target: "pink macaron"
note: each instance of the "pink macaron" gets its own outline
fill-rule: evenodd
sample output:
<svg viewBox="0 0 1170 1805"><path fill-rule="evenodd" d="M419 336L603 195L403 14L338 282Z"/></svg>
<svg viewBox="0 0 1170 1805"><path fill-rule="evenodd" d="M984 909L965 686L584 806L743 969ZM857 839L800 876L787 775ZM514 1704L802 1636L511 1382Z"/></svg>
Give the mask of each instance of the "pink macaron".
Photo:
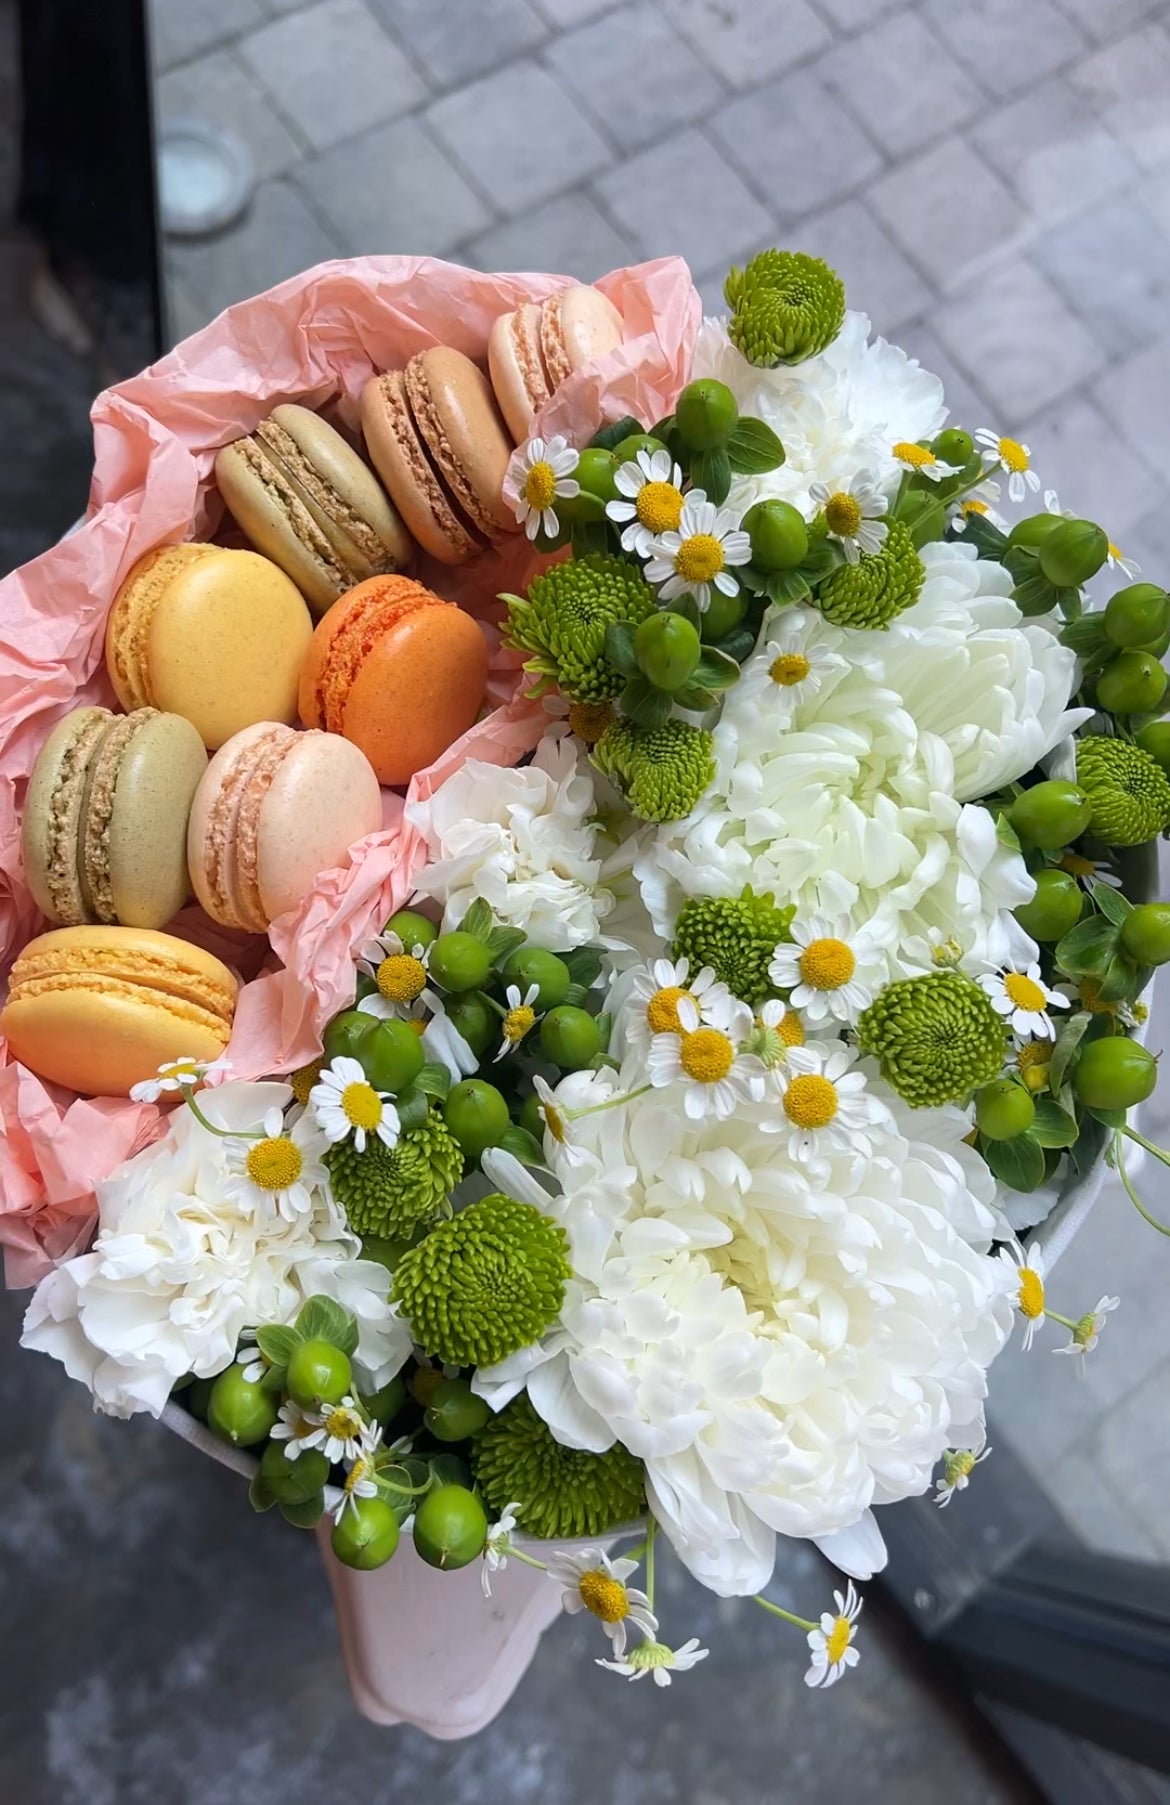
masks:
<svg viewBox="0 0 1170 1805"><path fill-rule="evenodd" d="M347 864L349 847L382 825L382 802L379 783L366 756L347 739L317 731L300 732L279 723L261 722L234 735L214 755L195 793L188 828L188 859L193 889L206 912L221 925L263 933L272 920L301 901L321 872Z"/></svg>

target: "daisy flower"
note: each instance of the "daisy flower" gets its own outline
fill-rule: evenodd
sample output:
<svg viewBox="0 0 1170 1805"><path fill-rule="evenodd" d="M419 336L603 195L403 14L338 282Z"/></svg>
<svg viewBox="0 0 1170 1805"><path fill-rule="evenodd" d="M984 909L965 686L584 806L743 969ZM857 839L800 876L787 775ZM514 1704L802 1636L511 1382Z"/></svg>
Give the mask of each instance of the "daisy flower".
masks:
<svg viewBox="0 0 1170 1805"><path fill-rule="evenodd" d="M483 1563L480 1574L481 1586L485 1598L491 1598L491 1574L506 1569L512 1536L516 1527L516 1514L520 1507L519 1502L512 1502L506 1506L498 1521L489 1527L482 1554Z"/></svg>
<svg viewBox="0 0 1170 1805"><path fill-rule="evenodd" d="M646 1059L649 1081L656 1088L677 1084L682 1087L684 1112L690 1122L712 1117L721 1120L731 1115L739 1103L763 1098L765 1072L762 1062L752 1054L742 1052L738 1044L751 1029L751 1014L744 1005L733 1005L722 1028L703 1024L695 999L685 994L677 1003L678 1029L653 1034Z"/></svg>
<svg viewBox="0 0 1170 1805"><path fill-rule="evenodd" d="M772 1077L780 1098L782 1117L762 1124L765 1133L787 1134L789 1156L802 1164L840 1151L870 1157L873 1147L867 1129L890 1120L886 1107L870 1093L864 1073L853 1070L859 1055L855 1048L836 1043L826 1046L791 1047L783 1066L774 1067Z"/></svg>
<svg viewBox="0 0 1170 1805"><path fill-rule="evenodd" d="M1013 1304L1026 1321L1022 1344L1024 1352L1029 1349L1045 1318L1046 1302L1044 1279L1044 1255L1039 1243L1033 1242L1026 1252L1017 1242L1001 1248L999 1257L1013 1273Z"/></svg>
<svg viewBox="0 0 1170 1805"><path fill-rule="evenodd" d="M899 441L892 446L890 455L901 468L913 475L919 476L936 483L944 478L960 473L960 468L941 461L931 449L910 441Z"/></svg>
<svg viewBox="0 0 1170 1805"><path fill-rule="evenodd" d="M561 527L554 505L555 500L575 498L579 493L579 484L573 474L579 463L579 454L562 435L556 435L547 440L534 436L512 454L503 486L504 495L530 540L534 540L541 528L549 538L555 538Z"/></svg>
<svg viewBox="0 0 1170 1805"><path fill-rule="evenodd" d="M478 1058L466 1040L451 1021L437 997L425 1022L421 1038L425 1056L428 1062L445 1066L454 1084L477 1072L479 1067ZM412 1019L420 1019L412 1011Z"/></svg>
<svg viewBox="0 0 1170 1805"><path fill-rule="evenodd" d="M773 985L790 993L790 1000L814 1029L830 1021L853 1024L885 980L885 963L866 928L853 929L847 917L832 921L817 915L790 924L791 941L777 944L768 969Z"/></svg>
<svg viewBox="0 0 1170 1805"><path fill-rule="evenodd" d="M851 1580L844 1595L835 1591L836 1614L828 1612L822 1614L819 1626L808 1633L807 1640L812 1656L811 1664L805 1675L805 1683L811 1687L827 1687L833 1685L847 1669L856 1665L861 1657L853 1644L862 1602Z"/></svg>
<svg viewBox="0 0 1170 1805"><path fill-rule="evenodd" d="M871 555L880 551L889 530L883 519L889 504L870 470L862 470L847 488L834 490L821 481L810 485L810 497L824 513L829 536L837 540L848 562L857 564L862 554Z"/></svg>
<svg viewBox="0 0 1170 1805"><path fill-rule="evenodd" d="M585 1609L599 1620L616 1656L621 1657L625 1652L628 1624L634 1624L648 1640L656 1637L658 1625L645 1592L625 1585L639 1563L629 1558L612 1559L599 1546L576 1551L563 1550L552 1553L547 1562L547 1572L562 1588L562 1607L570 1615Z"/></svg>
<svg viewBox="0 0 1170 1805"><path fill-rule="evenodd" d="M270 1440L287 1442L284 1452L287 1459L294 1462L309 1443L308 1438L315 1434L318 1425L312 1415L288 1398L279 1408L277 1421L270 1432Z"/></svg>
<svg viewBox="0 0 1170 1805"><path fill-rule="evenodd" d="M1007 530L1008 522L991 504L1000 498L1000 484L988 480L979 485L951 507L947 517L947 523L954 532L961 533L965 531L970 520L975 517L987 520L1002 531Z"/></svg>
<svg viewBox="0 0 1170 1805"><path fill-rule="evenodd" d="M357 964L358 972L374 981L377 988L356 1005L358 1010L381 1019L411 1019L418 1004L431 1001L432 994L427 991L430 948L417 943L408 949L397 932L381 934L363 946ZM436 995L433 999L435 1006L439 1001Z"/></svg>
<svg viewBox="0 0 1170 1805"><path fill-rule="evenodd" d="M355 1058L343 1056L335 1059L322 1070L320 1080L310 1093L310 1107L326 1140L332 1145L352 1138L358 1152L364 1152L368 1135L375 1134L389 1147L395 1147L399 1136L400 1124L397 1109L387 1094L378 1092L368 1082L360 1064Z"/></svg>
<svg viewBox="0 0 1170 1805"><path fill-rule="evenodd" d="M651 555L654 539L665 532L678 532L684 506L683 473L665 449L652 451L641 449L634 459L619 465L614 479L620 498L609 502L606 507L607 517L622 526L621 546L645 559ZM692 496L702 498L702 491L692 491Z"/></svg>
<svg viewBox="0 0 1170 1805"><path fill-rule="evenodd" d="M998 1013L1007 1018L1014 1033L1021 1039L1055 1039L1055 1027L1048 1012L1050 1008L1069 1008L1069 998L1044 984L1038 962L1031 962L1024 970L1004 969L981 976L978 980Z"/></svg>
<svg viewBox="0 0 1170 1805"><path fill-rule="evenodd" d="M287 1132L282 1110L275 1106L267 1111L262 1122L262 1138L229 1137L224 1148L230 1173L225 1185L225 1196L249 1217L258 1211L274 1212L290 1223L312 1212L315 1191L327 1185L327 1173L319 1158L319 1140L303 1117Z"/></svg>
<svg viewBox="0 0 1170 1805"><path fill-rule="evenodd" d="M1122 885L1120 876L1105 862L1096 861L1072 851L1065 851L1057 862L1057 868L1067 872L1075 877L1085 890L1090 892L1094 883L1101 883L1111 888L1120 890Z"/></svg>
<svg viewBox="0 0 1170 1805"><path fill-rule="evenodd" d="M1076 1359L1078 1375L1083 1375L1085 1359L1095 1348L1105 1325L1105 1317L1120 1306L1120 1297L1103 1295L1091 1311L1087 1313L1071 1326L1069 1342L1052 1350L1056 1354L1071 1355Z"/></svg>
<svg viewBox="0 0 1170 1805"><path fill-rule="evenodd" d="M236 1363L244 1367L244 1377L251 1383L260 1383L268 1369L268 1363L256 1344L256 1335L254 1329L244 1329L240 1336L240 1343L236 1356Z"/></svg>
<svg viewBox="0 0 1170 1805"><path fill-rule="evenodd" d="M539 984L530 985L523 997L518 986L514 984L508 986L505 993L507 1011L502 1022L502 1043L493 1060L497 1063L518 1046L536 1024L537 1014L534 1005L539 995Z"/></svg>
<svg viewBox="0 0 1170 1805"><path fill-rule="evenodd" d="M133 1101L143 1103L157 1102L163 1095L173 1095L206 1082L208 1078L231 1071L231 1062L225 1058L205 1063L186 1056L158 1067L156 1078L141 1081L130 1088L129 1096Z"/></svg>
<svg viewBox="0 0 1170 1805"><path fill-rule="evenodd" d="M936 1482L935 1501L940 1508L945 1508L951 1501L956 1492L966 1489L973 1468L988 1458L992 1450L990 1446L986 1446L977 1454L970 1450L947 1449L942 1458L943 1475Z"/></svg>
<svg viewBox="0 0 1170 1805"><path fill-rule="evenodd" d="M1031 465L1029 447L1012 438L998 435L991 428L980 428L974 435L977 444L983 448L984 455L991 460L989 467L999 466L1008 475L1008 498L1015 504L1023 503L1027 490L1038 494L1041 488L1040 479Z"/></svg>
<svg viewBox="0 0 1170 1805"><path fill-rule="evenodd" d="M363 1425L359 1441L359 1452L351 1462L341 1489L341 1496L332 1512L335 1523L340 1523L347 1509L356 1509L357 1500L375 1497L379 1494L376 1479L376 1457L382 1437L382 1427L375 1422Z"/></svg>
<svg viewBox="0 0 1170 1805"><path fill-rule="evenodd" d="M746 1043L751 1052L759 1058L769 1074L787 1066L791 1050L804 1047L806 1037L804 1024L797 1012L780 999L768 999L756 1014L754 1028Z"/></svg>
<svg viewBox="0 0 1170 1805"><path fill-rule="evenodd" d="M1118 569L1131 581L1139 575L1142 567L1133 559L1125 556L1120 548L1114 542L1108 541L1106 564L1108 569Z"/></svg>
<svg viewBox="0 0 1170 1805"><path fill-rule="evenodd" d="M614 1660L597 1657L595 1663L633 1681L651 1674L657 1687L668 1687L672 1682L672 1672L688 1671L708 1656L710 1651L700 1646L697 1638L692 1638L675 1650L654 1639L648 1639L622 1658Z"/></svg>
<svg viewBox="0 0 1170 1805"><path fill-rule="evenodd" d="M736 1004L727 986L717 980L712 968L704 967L690 981L688 960L684 958L674 962L661 958L639 969L632 978L631 994L623 1016L623 1027L628 1043L644 1056L653 1037L662 1033L682 1034L678 1008L684 998L689 998L695 1006L701 1025L722 1029L736 1011Z"/></svg>
<svg viewBox="0 0 1170 1805"><path fill-rule="evenodd" d="M754 703L767 711L769 722L782 729L790 725L798 705L818 695L830 674L847 670L846 660L818 641L813 630L817 618L810 610L789 606L772 617L757 652L741 675L739 701L748 708Z"/></svg>
<svg viewBox="0 0 1170 1805"><path fill-rule="evenodd" d="M331 1464L357 1462L363 1455L370 1426L361 1414L352 1395L347 1395L337 1404L326 1405L303 1413L310 1432L298 1437L301 1449L320 1447Z"/></svg>
<svg viewBox="0 0 1170 1805"><path fill-rule="evenodd" d="M736 517L730 510L716 508L701 491L692 491L685 499L677 529L664 532L652 540L644 574L650 582L661 585L659 594L665 602L687 593L693 595L701 612L709 606L712 588L728 596L737 594L738 582L730 573L730 568L750 562L751 546L748 534L739 529Z"/></svg>

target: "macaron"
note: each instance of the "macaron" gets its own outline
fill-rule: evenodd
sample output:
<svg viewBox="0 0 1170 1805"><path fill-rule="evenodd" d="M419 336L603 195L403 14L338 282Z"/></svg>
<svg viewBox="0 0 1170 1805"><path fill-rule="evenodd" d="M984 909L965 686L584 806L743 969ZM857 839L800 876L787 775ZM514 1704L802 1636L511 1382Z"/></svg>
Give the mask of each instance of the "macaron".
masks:
<svg viewBox="0 0 1170 1805"><path fill-rule="evenodd" d="M372 575L409 568L414 545L370 468L338 432L311 410L291 403L279 406L251 435L221 449L214 464L219 490L234 519L258 551L273 560L294 582L316 614L323 613L341 593Z"/></svg>
<svg viewBox="0 0 1170 1805"><path fill-rule="evenodd" d="M348 740L320 731L301 732L279 723L258 723L237 734L215 753L197 790L190 816L187 847L192 883L203 909L222 925L262 934L273 918L300 902L321 872L347 863L349 846L382 826L382 800L378 780L365 754Z"/></svg>
<svg viewBox="0 0 1170 1805"><path fill-rule="evenodd" d="M125 579L113 603L106 631L106 663L119 702L128 710L148 706L180 715L193 724L207 747L213 751L239 730L259 720L294 721L300 669L312 638L313 622L298 588L274 563L254 552L193 543L158 548L137 562Z"/></svg>
<svg viewBox="0 0 1170 1805"><path fill-rule="evenodd" d="M63 928L36 938L25 947L12 968L8 1000L0 1018L0 1028L15 1058L43 1079L89 1096L126 1096L132 1085L154 1076L160 1066L183 1057L209 1062L222 1054L229 1040L237 995L237 982L229 969L209 953L176 937L146 929L110 925Z"/></svg>
<svg viewBox="0 0 1170 1805"><path fill-rule="evenodd" d="M461 564L478 551L518 530L518 524L502 495L502 485L513 446L484 373L466 356L448 347L434 347L413 356L405 370L372 378L362 393L362 429L370 456L411 534L428 553L446 564Z"/></svg>
<svg viewBox="0 0 1170 1805"><path fill-rule="evenodd" d="M382 784L401 785L431 763L477 719L489 670L485 637L472 617L411 579L393 576L370 579L344 596L319 624L300 681L300 713L305 726L343 736L364 752Z"/></svg>
<svg viewBox="0 0 1170 1805"><path fill-rule="evenodd" d="M530 436L536 413L551 396L552 389L540 344L541 307L535 303L526 303L516 309L497 317L491 329L488 344L488 366L496 398L511 433L518 444Z"/></svg>
<svg viewBox="0 0 1170 1805"><path fill-rule="evenodd" d="M541 304L540 341L545 367L553 390L580 368L615 349L623 341L623 317L605 295L593 286L574 284L551 295Z"/></svg>
<svg viewBox="0 0 1170 1805"><path fill-rule="evenodd" d="M30 889L40 911L61 927L96 922L158 929L173 918L190 894L185 845L191 803L208 761L198 730L181 716L145 707L123 716L98 707L84 707L65 716L52 730L34 765L26 795L22 825L23 860Z"/></svg>

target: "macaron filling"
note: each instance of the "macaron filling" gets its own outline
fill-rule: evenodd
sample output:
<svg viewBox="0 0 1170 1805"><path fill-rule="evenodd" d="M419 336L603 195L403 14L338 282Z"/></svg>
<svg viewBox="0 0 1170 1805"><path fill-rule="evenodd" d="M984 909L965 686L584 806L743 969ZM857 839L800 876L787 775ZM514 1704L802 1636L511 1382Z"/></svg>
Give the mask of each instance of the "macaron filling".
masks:
<svg viewBox="0 0 1170 1805"><path fill-rule="evenodd" d="M540 332L540 344L550 381L554 389L569 378L573 372L563 334L561 318L562 294L558 292L545 300L541 309Z"/></svg>
<svg viewBox="0 0 1170 1805"><path fill-rule="evenodd" d="M389 372L377 380L377 392L390 415L396 445L407 466L409 479L414 485L438 532L449 541L451 553L463 560L482 549L485 542L462 516L439 471L433 463L415 422L408 399L404 376L399 372ZM399 502L405 513L406 501L404 496Z"/></svg>
<svg viewBox="0 0 1170 1805"><path fill-rule="evenodd" d="M406 367L405 378L407 396L425 448L439 477L452 492L456 503L482 538L494 542L506 536L477 496L458 454L450 441L432 394L423 361L425 354L417 354Z"/></svg>
<svg viewBox="0 0 1170 1805"><path fill-rule="evenodd" d="M285 477L307 507L321 516L319 525L338 534L344 542L338 549L342 557L374 574L397 567L394 551L374 528L313 465L290 434L272 418L258 426L257 436L281 469Z"/></svg>
<svg viewBox="0 0 1170 1805"><path fill-rule="evenodd" d="M540 308L530 302L515 311L511 318L509 329L510 342L529 402L535 413L550 397L552 390L540 343Z"/></svg>
<svg viewBox="0 0 1170 1805"><path fill-rule="evenodd" d="M270 731L241 750L222 782L209 815L205 839L208 856L205 874L216 908L216 917L252 932L263 933L269 923L258 883L258 839L261 807L279 768L298 737L292 729L275 723Z"/></svg>
<svg viewBox="0 0 1170 1805"><path fill-rule="evenodd" d="M250 473L265 489L301 544L323 565L328 579L341 591L349 584L349 574L338 560L333 546L275 457L255 437L238 441L235 448L246 464Z"/></svg>
<svg viewBox="0 0 1170 1805"><path fill-rule="evenodd" d="M91 756L106 730L109 719L105 712L96 710L78 723L78 728L64 753L49 805L45 882L54 917L65 924L81 923L85 906L78 871L78 835L83 831L85 779Z"/></svg>
<svg viewBox="0 0 1170 1805"><path fill-rule="evenodd" d="M165 1009L167 1016L181 1020L215 1035L226 1045L230 1035L231 1025L230 1012L206 1008L191 999L168 993L165 1000L158 994L159 986L149 982L137 982L127 977L118 978L98 973L61 972L13 984L8 1000L10 1006L55 993L75 994L79 990L107 997L118 997L138 1005L145 1004Z"/></svg>
<svg viewBox="0 0 1170 1805"><path fill-rule="evenodd" d="M111 924L118 920L112 891L109 838L121 761L132 739L158 711L145 709L126 716L112 718L93 747L86 778L76 858L83 905L88 919Z"/></svg>

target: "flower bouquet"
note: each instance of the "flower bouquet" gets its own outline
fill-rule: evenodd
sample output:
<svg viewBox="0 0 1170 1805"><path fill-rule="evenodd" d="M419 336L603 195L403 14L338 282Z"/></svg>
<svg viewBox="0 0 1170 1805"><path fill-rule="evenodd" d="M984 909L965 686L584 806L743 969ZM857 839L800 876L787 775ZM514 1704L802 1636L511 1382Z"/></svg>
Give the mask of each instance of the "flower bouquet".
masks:
<svg viewBox="0 0 1170 1805"><path fill-rule="evenodd" d="M340 294L312 276L236 311L161 366L199 464L187 518L208 525L210 454L278 398L352 403L363 382L445 332L490 369L516 443L496 491L515 530L431 577L485 621L498 704L388 805L388 820L269 929L270 948L219 946L248 982L223 1061L174 1056L122 1099L70 1100L9 1056L3 1080L9 1246L43 1267L22 1341L55 1357L114 1415L149 1409L249 1473L252 1505L322 1534L349 1639L376 1662L376 1608L429 1612L448 1656L511 1600L524 1660L559 1604L596 1620L601 1668L665 1685L709 1652L659 1615L654 1566L665 1545L716 1594L749 1597L808 1642L810 1686L832 1685L858 1658L856 1589L886 1558L874 1507L930 1490L945 1507L985 1457L986 1376L1014 1324L1084 1361L1117 1299L1049 1301L1045 1265L1112 1163L1138 1209L1126 1149L1150 1146L1129 1118L1157 1078L1140 1033L1152 970L1170 956L1170 906L1152 899L1152 845L1170 824L1170 727L1162 719L1170 598L1128 565L1103 529L1043 495L1026 446L977 422L948 425L941 383L848 311L837 275L800 252L769 251L727 277L727 317L702 321L684 269L671 262L606 280L620 325L605 343L555 280L487 278L428 263L353 265ZM766 1597L778 1535L811 1539L845 1576L831 1608L799 1617ZM292 305L336 361L260 382L257 345L286 341ZM227 343L237 418L209 430L192 386ZM121 563L189 526L142 507ZM506 335L528 346L528 389L503 391ZM164 457L149 392L128 384L123 403ZM404 345L378 342L382 309L414 317ZM80 1145L91 1148L96 1201L77 1175ZM477 1714L485 1722L519 1675L510 1671Z"/></svg>

